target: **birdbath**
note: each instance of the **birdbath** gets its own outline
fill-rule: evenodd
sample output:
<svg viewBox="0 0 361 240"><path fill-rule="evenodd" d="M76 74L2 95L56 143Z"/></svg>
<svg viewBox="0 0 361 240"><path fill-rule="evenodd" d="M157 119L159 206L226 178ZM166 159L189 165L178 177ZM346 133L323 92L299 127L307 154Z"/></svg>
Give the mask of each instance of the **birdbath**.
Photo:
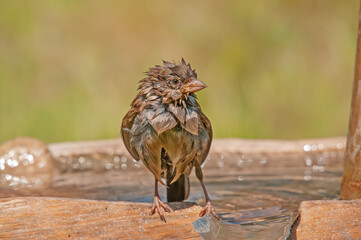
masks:
<svg viewBox="0 0 361 240"><path fill-rule="evenodd" d="M144 166L130 157L120 139L80 142L56 143L47 145L36 139L22 138L7 142L0 146L0 166L1 170L0 201L1 212L4 217L0 218L0 223L3 227L0 233L1 238L33 237L40 238L111 238L138 239L151 238L160 239L189 238L193 239L262 238L273 239L286 238L291 232L291 227L298 216L298 205L305 200L333 199L338 196L339 183L342 175L343 157L346 140L343 136L338 138L309 139L290 141L268 140L214 139L209 156L203 167L206 182L221 222L208 215L200 219L198 215L204 204L203 191L197 179L191 174L191 192L188 201L171 205L177 211L166 214L167 223L163 223L158 216L148 216L152 201L153 177ZM165 198L166 193L165 188L160 188L160 196ZM33 178L42 175L41 180Z"/></svg>

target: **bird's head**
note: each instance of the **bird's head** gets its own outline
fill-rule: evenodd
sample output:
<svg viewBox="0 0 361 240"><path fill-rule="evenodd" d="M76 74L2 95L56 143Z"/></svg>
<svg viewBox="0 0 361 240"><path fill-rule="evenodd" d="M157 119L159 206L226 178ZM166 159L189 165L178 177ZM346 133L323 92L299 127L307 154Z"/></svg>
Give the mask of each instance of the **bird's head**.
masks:
<svg viewBox="0 0 361 240"><path fill-rule="evenodd" d="M175 101L182 100L183 98L187 99L189 95L202 89L207 87L204 83L197 79L197 75L195 71L191 68L190 63L186 64L185 60L183 58L180 64L163 61L163 65L157 65L149 70L145 79L141 80L140 88L146 95L153 96L161 97L164 104Z"/></svg>

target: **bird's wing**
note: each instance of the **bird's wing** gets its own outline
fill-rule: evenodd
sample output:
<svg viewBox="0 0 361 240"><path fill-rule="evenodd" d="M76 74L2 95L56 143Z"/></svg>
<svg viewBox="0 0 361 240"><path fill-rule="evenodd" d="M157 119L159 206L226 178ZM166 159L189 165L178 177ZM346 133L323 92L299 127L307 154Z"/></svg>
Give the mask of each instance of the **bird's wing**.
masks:
<svg viewBox="0 0 361 240"><path fill-rule="evenodd" d="M124 144L127 149L131 155L135 160L139 160L139 157L137 152L134 146L131 145L130 140L131 130L135 119L137 115L137 112L132 109L126 114L126 115L123 119L121 127L121 133Z"/></svg>
<svg viewBox="0 0 361 240"><path fill-rule="evenodd" d="M210 122L208 118L201 112L199 113L200 121L204 127L204 129L207 134L199 134L201 145L201 151L199 155L197 160L200 166L201 165L202 165L206 158L209 152L213 136L211 123Z"/></svg>

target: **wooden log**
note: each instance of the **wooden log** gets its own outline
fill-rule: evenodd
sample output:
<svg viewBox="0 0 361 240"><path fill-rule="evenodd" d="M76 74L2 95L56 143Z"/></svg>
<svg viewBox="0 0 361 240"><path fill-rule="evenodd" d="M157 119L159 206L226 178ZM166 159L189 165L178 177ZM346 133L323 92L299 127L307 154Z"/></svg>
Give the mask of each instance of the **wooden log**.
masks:
<svg viewBox="0 0 361 240"><path fill-rule="evenodd" d="M356 56L355 73L354 78L352 100L347 141L347 144L345 156L345 162L344 171L341 190L341 199L361 199L361 128L361 5L360 3L358 34Z"/></svg>
<svg viewBox="0 0 361 240"><path fill-rule="evenodd" d="M10 198L0 199L0 239L202 239L191 224L198 219L201 207L188 203L174 203L173 208L179 209L172 213L166 213L167 223L163 223L157 215L149 216L151 204L145 203L121 202L95 201L91 200L69 199L41 197L28 197L23 198Z"/></svg>
<svg viewBox="0 0 361 240"><path fill-rule="evenodd" d="M361 239L361 200L351 200L347 201L337 200L320 200L318 201L306 201L302 202L299 208L300 214L298 221L294 225L291 237L288 239L307 240L311 239L316 240L333 240L346 239L350 240L355 239Z"/></svg>

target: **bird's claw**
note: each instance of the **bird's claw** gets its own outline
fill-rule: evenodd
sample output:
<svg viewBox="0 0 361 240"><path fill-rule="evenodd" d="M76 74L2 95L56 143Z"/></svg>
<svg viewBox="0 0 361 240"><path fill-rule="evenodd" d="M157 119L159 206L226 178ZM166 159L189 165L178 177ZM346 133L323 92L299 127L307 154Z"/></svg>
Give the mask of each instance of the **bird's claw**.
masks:
<svg viewBox="0 0 361 240"><path fill-rule="evenodd" d="M168 205L163 203L158 196L154 196L154 198L152 208L150 212L150 216L151 215L155 214L156 211L160 217L161 220L166 223L166 220L164 216L164 211L168 212L173 212L174 210Z"/></svg>
<svg viewBox="0 0 361 240"><path fill-rule="evenodd" d="M206 202L206 206L204 208L200 213L199 216L201 217L205 216L205 215L210 213L211 214L217 219L219 220L219 217L216 215L214 207L213 207L211 202L209 201L210 202Z"/></svg>

